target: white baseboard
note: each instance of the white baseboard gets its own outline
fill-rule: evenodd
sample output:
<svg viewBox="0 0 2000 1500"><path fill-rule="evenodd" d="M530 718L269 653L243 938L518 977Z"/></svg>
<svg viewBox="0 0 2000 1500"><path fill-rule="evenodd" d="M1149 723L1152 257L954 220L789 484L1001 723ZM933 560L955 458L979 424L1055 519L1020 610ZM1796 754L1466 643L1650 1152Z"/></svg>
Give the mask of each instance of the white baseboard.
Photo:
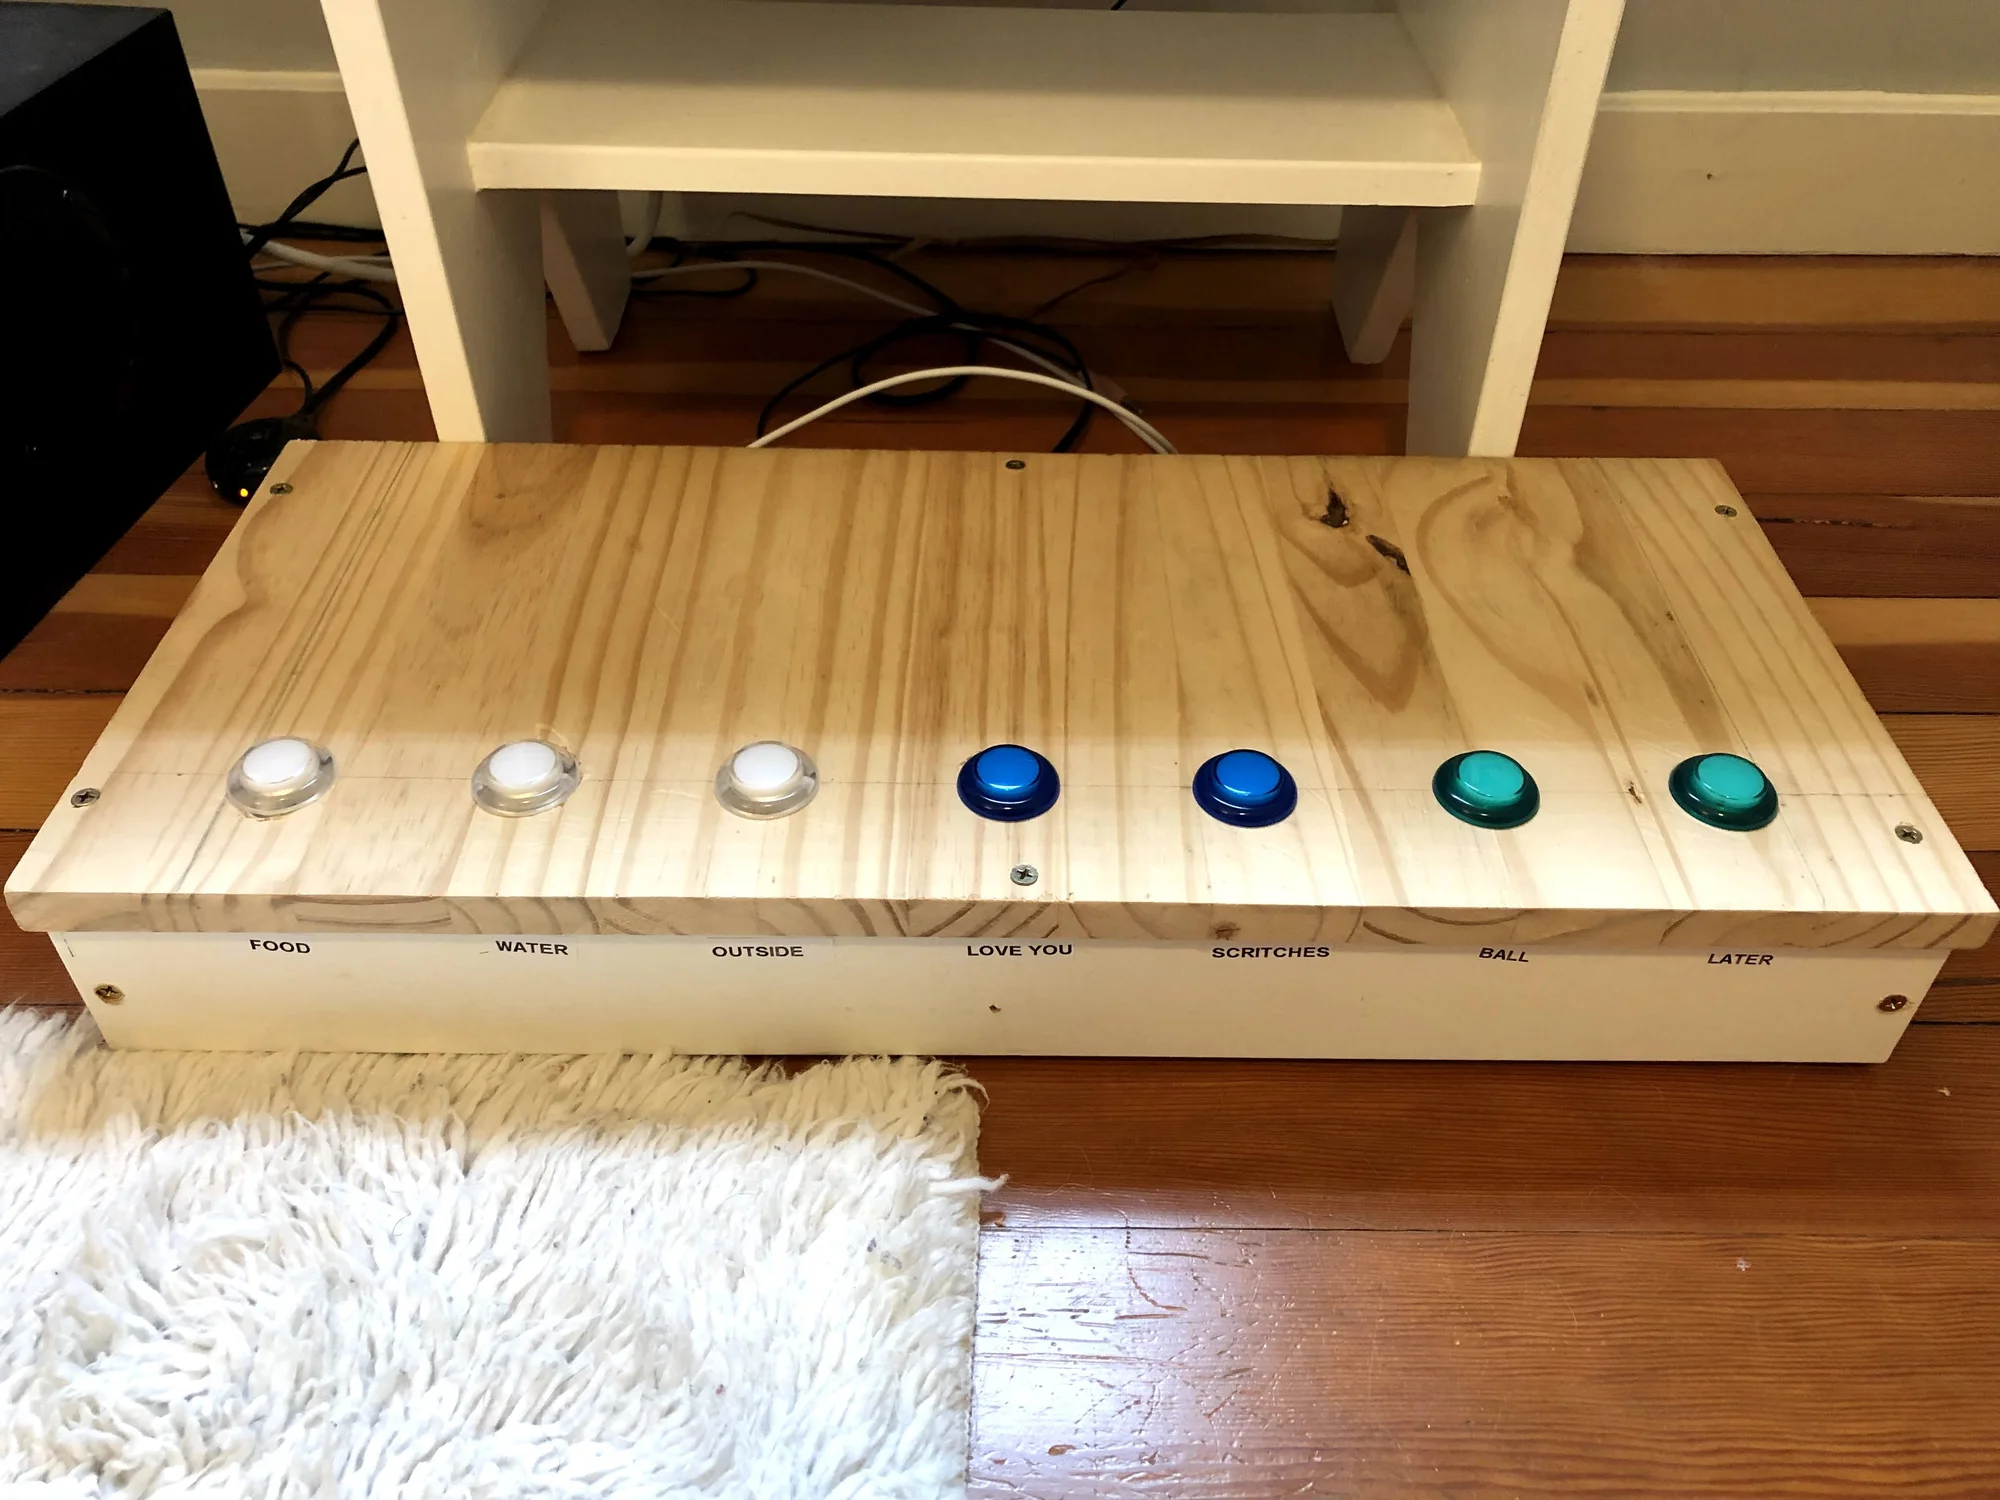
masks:
<svg viewBox="0 0 2000 1500"><path fill-rule="evenodd" d="M1604 95L1568 244L1571 251L1781 254L2000 254L2000 95L1889 94L1862 92L1730 92L1637 91Z"/></svg>
<svg viewBox="0 0 2000 1500"><path fill-rule="evenodd" d="M2000 254L2000 95L1889 94L1862 92L1711 92L1647 90L1604 95L1569 242L1575 252L1698 254ZM733 215L748 208L780 217L936 237L1029 234L1140 239L1227 233L1281 233L1320 238L1334 233L1338 211L1224 206L984 202L941 200L702 197L688 204L690 230L705 236L745 238L782 234ZM194 72L219 158L243 219L271 218L303 185L330 170L353 133L337 73L201 69ZM312 216L349 223L375 223L364 182L335 188Z"/></svg>

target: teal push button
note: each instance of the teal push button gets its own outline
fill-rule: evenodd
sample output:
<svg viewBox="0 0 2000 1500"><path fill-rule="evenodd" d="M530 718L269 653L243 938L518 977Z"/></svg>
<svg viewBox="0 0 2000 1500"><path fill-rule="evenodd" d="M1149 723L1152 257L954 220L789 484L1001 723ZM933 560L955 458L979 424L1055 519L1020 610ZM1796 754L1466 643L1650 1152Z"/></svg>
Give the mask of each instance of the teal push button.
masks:
<svg viewBox="0 0 2000 1500"><path fill-rule="evenodd" d="M1715 753L1688 758L1675 767L1670 776L1669 789L1678 805L1690 815L1712 826L1737 831L1752 831L1770 824L1778 811L1778 797L1768 778L1754 762L1730 753Z"/></svg>
<svg viewBox="0 0 2000 1500"><path fill-rule="evenodd" d="M1505 829L1519 826L1533 818L1539 809L1539 790L1533 778L1519 762L1499 752L1482 750L1454 756L1440 765L1433 779L1433 792L1441 806L1463 821L1486 828Z"/></svg>

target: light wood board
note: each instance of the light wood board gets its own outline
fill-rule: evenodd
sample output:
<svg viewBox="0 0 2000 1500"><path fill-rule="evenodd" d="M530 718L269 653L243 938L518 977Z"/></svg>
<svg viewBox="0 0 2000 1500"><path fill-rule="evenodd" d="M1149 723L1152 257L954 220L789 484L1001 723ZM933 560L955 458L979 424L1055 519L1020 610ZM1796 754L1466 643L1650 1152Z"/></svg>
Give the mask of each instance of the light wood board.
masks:
<svg viewBox="0 0 2000 1500"><path fill-rule="evenodd" d="M7 889L22 924L43 929L962 934L1650 946L1972 947L1993 929L1993 904L1717 465L1696 461L1049 457L929 453L327 444L294 446L274 473L291 492L259 495L71 786L103 790L94 806L58 804ZM244 819L221 800L224 773L245 746L274 734L305 734L334 750L341 778L325 802L267 824ZM474 809L465 778L494 744L531 734L572 747L585 782L558 812L502 821ZM1443 757L1480 746L1514 753L1541 783L1542 814L1511 833L1473 829L1437 808L1428 783ZM1779 820L1754 835L1715 831L1678 810L1664 786L1676 761L1712 749L1749 754L1781 790ZM771 736L805 746L823 774L819 798L792 819L746 823L714 802L713 771L737 745ZM1197 810L1186 787L1201 760L1239 744L1268 749L1298 778L1299 812L1269 830L1228 828ZM1009 739L1044 750L1065 779L1055 811L1019 826L971 817L951 788L966 755Z"/></svg>

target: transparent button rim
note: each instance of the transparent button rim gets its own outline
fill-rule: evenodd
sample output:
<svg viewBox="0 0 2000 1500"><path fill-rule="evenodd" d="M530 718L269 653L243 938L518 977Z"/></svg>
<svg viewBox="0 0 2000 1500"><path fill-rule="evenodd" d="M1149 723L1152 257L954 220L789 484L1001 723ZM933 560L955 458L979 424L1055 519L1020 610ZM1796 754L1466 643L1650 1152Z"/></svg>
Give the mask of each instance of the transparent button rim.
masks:
<svg viewBox="0 0 2000 1500"><path fill-rule="evenodd" d="M1538 782L1522 761L1503 751L1482 747L1451 756L1439 765L1431 781L1434 798L1446 812L1463 822L1476 827L1502 831L1517 828L1532 820L1540 812L1541 802ZM1460 768L1478 757L1489 757L1510 764L1519 774L1522 782L1515 795L1505 799L1495 799L1463 781Z"/></svg>
<svg viewBox="0 0 2000 1500"><path fill-rule="evenodd" d="M1196 770L1190 789L1197 806L1215 820L1233 826L1248 828L1263 828L1285 821L1296 810L1298 795L1296 782L1289 770L1276 756L1250 746L1237 746L1209 758ZM1247 803L1220 784L1219 775L1221 765L1231 757L1244 754L1255 755L1276 768L1278 783L1270 793Z"/></svg>
<svg viewBox="0 0 2000 1500"><path fill-rule="evenodd" d="M738 816L755 820L775 819L797 812L812 800L818 789L818 771L812 759L803 749L779 740L767 739L747 743L731 753L717 770L715 781L715 796L725 809ZM797 767L794 775L773 786L747 784L738 777L736 767L740 757L768 747L781 749L796 757Z"/></svg>
<svg viewBox="0 0 2000 1500"><path fill-rule="evenodd" d="M242 752L232 764L225 780L225 799L247 816L262 819L280 817L317 801L329 790L336 778L336 765L330 750L301 735L280 735L257 741ZM258 752L288 742L305 745L311 753L310 763L294 775L276 782L253 780L246 774L246 767Z"/></svg>
<svg viewBox="0 0 2000 1500"><path fill-rule="evenodd" d="M1061 797L1062 781L1052 761L1033 748L1010 741L985 746L967 758L962 764L956 780L956 791L963 806L978 817L1002 823L1028 822L1048 812ZM986 783L980 769L986 758L1000 751L1027 758L1036 774L1019 794L1006 795Z"/></svg>
<svg viewBox="0 0 2000 1500"><path fill-rule="evenodd" d="M581 779L578 762L563 746L546 740L531 738L507 741L488 752L470 776L471 795L479 808L503 818L531 816L562 804L576 789ZM520 784L496 777L493 767L495 759L522 746L539 745L554 755L552 772L534 783Z"/></svg>
<svg viewBox="0 0 2000 1500"><path fill-rule="evenodd" d="M1683 760L1672 769L1668 783L1673 800L1688 815L1709 826L1733 832L1753 832L1768 826L1778 815L1780 798L1768 772L1747 757L1732 751L1706 751ZM1752 804L1733 807L1721 806L1704 793L1696 775L1701 764L1717 756L1727 756L1748 765L1764 780L1764 794Z"/></svg>

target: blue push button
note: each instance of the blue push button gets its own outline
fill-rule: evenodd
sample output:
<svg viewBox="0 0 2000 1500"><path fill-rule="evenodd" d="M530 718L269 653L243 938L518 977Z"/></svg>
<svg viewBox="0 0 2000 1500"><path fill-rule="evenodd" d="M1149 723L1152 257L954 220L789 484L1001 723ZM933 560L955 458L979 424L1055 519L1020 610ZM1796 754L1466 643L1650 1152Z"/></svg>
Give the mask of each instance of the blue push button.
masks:
<svg viewBox="0 0 2000 1500"><path fill-rule="evenodd" d="M1716 827L1737 831L1753 831L1771 823L1778 809L1778 797L1767 776L1752 761L1730 753L1715 753L1689 758L1675 767L1669 778L1669 789L1678 805L1699 820Z"/></svg>
<svg viewBox="0 0 2000 1500"><path fill-rule="evenodd" d="M1533 778L1519 762L1499 752L1483 750L1453 756L1440 765L1433 779L1434 796L1445 809L1463 821L1484 827L1499 829L1518 827L1533 818L1539 809L1539 790Z"/></svg>
<svg viewBox="0 0 2000 1500"><path fill-rule="evenodd" d="M1024 821L1047 811L1059 797L1059 779L1053 765L1037 752L1012 744L989 747L967 760L961 768L957 785L958 795L968 808L980 816L999 821Z"/></svg>
<svg viewBox="0 0 2000 1500"><path fill-rule="evenodd" d="M1216 793L1238 807L1249 808L1265 806L1280 793L1285 772L1273 758L1260 752L1248 750L1235 750L1218 757L1213 764Z"/></svg>
<svg viewBox="0 0 2000 1500"><path fill-rule="evenodd" d="M1281 764L1263 752L1238 748L1210 759L1197 770L1192 789L1198 805L1217 820L1248 827L1268 826L1287 818L1296 807L1297 789L1294 780Z"/></svg>

